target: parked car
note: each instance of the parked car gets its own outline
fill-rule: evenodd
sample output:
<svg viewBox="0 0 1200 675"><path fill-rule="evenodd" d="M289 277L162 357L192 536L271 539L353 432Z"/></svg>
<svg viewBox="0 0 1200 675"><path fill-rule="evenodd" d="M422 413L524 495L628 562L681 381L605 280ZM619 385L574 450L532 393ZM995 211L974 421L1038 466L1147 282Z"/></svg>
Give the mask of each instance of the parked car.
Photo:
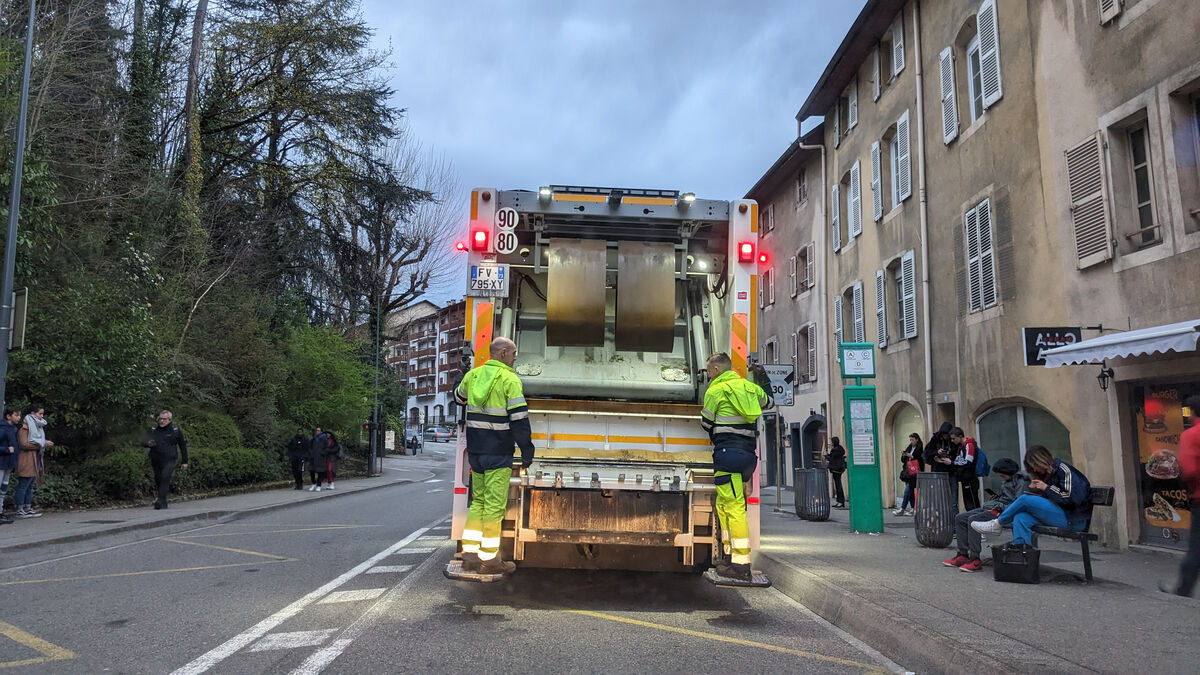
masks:
<svg viewBox="0 0 1200 675"><path fill-rule="evenodd" d="M438 442L451 440L452 435L448 430L443 427L428 427L424 433L424 440Z"/></svg>

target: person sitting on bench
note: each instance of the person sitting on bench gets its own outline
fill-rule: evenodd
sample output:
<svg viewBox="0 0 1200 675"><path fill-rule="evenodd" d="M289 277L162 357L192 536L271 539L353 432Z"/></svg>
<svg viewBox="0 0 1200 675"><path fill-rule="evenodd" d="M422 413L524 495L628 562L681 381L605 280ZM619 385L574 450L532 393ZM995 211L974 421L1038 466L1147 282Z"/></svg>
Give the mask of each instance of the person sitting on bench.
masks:
<svg viewBox="0 0 1200 675"><path fill-rule="evenodd" d="M982 544L981 535L968 527L970 523L995 519L1006 508L1022 495L1027 490L1030 481L1014 460L1007 458L1000 458L991 469L1004 480L999 494L984 502L980 508L960 513L955 518L955 527L957 539L957 555L950 559L943 561L944 565L957 568L966 572L974 572L982 570L980 555Z"/></svg>
<svg viewBox="0 0 1200 675"><path fill-rule="evenodd" d="M1036 545L1036 536L1032 527L1039 525L1082 531L1086 529L1091 517L1090 485L1087 478L1073 466L1053 457L1049 450L1039 444L1028 447L1024 461L1025 469L1031 479L1029 488L1000 514L996 519L971 523L971 528L980 533L999 533L1005 525L1011 524L1013 528L1012 546Z"/></svg>

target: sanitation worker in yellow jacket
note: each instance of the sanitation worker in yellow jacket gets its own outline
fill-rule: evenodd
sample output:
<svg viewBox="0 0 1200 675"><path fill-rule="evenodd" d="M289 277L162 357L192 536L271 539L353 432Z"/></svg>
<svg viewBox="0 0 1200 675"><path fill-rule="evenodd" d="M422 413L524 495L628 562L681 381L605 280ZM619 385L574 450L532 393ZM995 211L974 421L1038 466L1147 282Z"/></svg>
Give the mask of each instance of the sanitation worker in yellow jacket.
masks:
<svg viewBox="0 0 1200 675"><path fill-rule="evenodd" d="M749 529L746 512L745 485L750 480L757 465L756 444L758 417L773 404L763 389L733 371L730 356L718 352L707 359L707 370L710 380L702 411L702 426L709 433L713 446L714 481L717 493L715 505L722 530L723 549L730 559L716 563L716 573L723 577L747 581L751 580Z"/></svg>
<svg viewBox="0 0 1200 675"><path fill-rule="evenodd" d="M471 502L463 533L463 571L490 574L510 573L516 569L514 562L502 560L499 555L502 522L506 508L515 446L520 448L523 467L530 467L534 454L527 407L520 380L511 367L518 353L512 340L501 337L492 341L490 348L492 358L482 365L469 371L455 390L456 402L466 407L466 448L471 471Z"/></svg>

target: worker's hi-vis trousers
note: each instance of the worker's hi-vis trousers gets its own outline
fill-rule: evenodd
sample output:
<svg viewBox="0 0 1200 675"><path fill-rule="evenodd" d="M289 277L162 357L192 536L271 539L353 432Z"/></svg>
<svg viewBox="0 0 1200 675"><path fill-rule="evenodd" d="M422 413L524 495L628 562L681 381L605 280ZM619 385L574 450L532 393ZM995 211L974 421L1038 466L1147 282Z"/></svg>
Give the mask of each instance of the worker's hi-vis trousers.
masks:
<svg viewBox="0 0 1200 675"><path fill-rule="evenodd" d="M499 551L503 519L506 511L510 479L512 474L511 467L485 470L483 473L472 471L471 488L472 497L462 537L463 552L476 552L481 560L490 560L496 557Z"/></svg>
<svg viewBox="0 0 1200 675"><path fill-rule="evenodd" d="M714 482L717 494L715 506L720 524L724 551L732 564L750 564L749 526L746 513L745 484L750 478L757 463L757 457L751 452L735 449L719 448L714 450Z"/></svg>

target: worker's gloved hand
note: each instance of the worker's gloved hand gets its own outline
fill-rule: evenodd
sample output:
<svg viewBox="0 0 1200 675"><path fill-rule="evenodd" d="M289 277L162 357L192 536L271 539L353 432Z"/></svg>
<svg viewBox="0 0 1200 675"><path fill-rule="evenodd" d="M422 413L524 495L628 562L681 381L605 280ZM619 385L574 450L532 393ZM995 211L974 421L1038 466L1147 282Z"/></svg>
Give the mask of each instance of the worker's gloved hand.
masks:
<svg viewBox="0 0 1200 675"><path fill-rule="evenodd" d="M522 462L522 466L527 474L530 470L534 456L533 453L522 453L521 462Z"/></svg>

